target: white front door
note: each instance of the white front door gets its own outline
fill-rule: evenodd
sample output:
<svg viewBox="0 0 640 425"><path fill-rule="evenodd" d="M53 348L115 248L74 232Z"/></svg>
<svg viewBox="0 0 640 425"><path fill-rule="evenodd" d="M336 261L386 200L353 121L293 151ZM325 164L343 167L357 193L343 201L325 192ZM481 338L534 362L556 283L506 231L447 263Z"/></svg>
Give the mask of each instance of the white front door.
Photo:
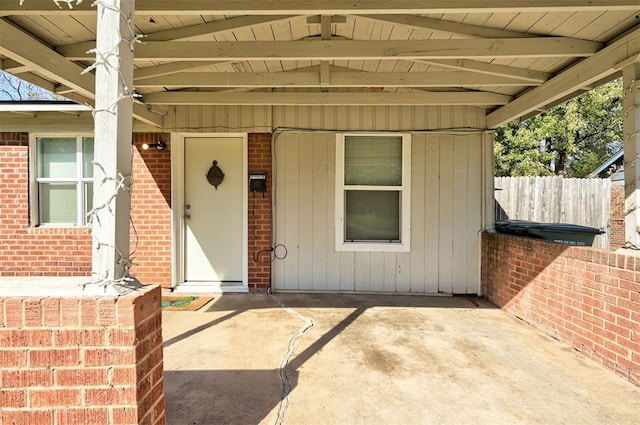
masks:
<svg viewBox="0 0 640 425"><path fill-rule="evenodd" d="M183 247L184 269L184 283L180 286L180 290L217 290L246 288L246 235L245 231L246 169L245 141L243 137L186 137L184 141L184 243ZM224 174L223 180L216 188L209 182L207 175L215 161Z"/></svg>

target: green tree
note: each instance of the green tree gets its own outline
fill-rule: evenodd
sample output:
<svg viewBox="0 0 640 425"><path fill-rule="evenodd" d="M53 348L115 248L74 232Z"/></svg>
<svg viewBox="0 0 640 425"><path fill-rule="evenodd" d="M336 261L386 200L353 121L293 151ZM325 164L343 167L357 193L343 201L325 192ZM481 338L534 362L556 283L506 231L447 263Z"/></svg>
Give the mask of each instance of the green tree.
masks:
<svg viewBox="0 0 640 425"><path fill-rule="evenodd" d="M623 114L622 83L620 79L586 93L563 104L522 122L512 122L496 130L495 143L495 171L497 176L527 176L564 175L568 177L585 177L621 147L623 134Z"/></svg>

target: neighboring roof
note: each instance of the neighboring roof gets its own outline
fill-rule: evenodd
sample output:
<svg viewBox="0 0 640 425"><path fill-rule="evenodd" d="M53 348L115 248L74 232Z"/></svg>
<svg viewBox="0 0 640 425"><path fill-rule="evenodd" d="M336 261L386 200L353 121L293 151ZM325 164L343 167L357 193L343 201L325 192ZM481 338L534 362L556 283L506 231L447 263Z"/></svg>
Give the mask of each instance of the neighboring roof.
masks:
<svg viewBox="0 0 640 425"><path fill-rule="evenodd" d="M91 107L70 101L22 101L14 100L8 101L4 100L0 102L0 112L42 112L51 111L55 112L58 111L62 112L79 111L90 111Z"/></svg>
<svg viewBox="0 0 640 425"><path fill-rule="evenodd" d="M595 177L595 176L603 178L610 178L613 180L624 180L624 149L621 149L613 155L593 171L590 175ZM617 164L616 168L612 173L611 167Z"/></svg>
<svg viewBox="0 0 640 425"><path fill-rule="evenodd" d="M585 87L593 87L618 77L629 59L640 53L639 0L473 0L427 2L366 0L358 2L309 0L304 2L174 1L137 0L134 29L146 36L135 47L135 86L145 105L133 105L136 118L159 124L160 120L144 106L155 105L473 105L488 109L487 126L493 128L512 119L530 116L583 92ZM95 59L90 50L95 47L96 12L89 1L73 2L73 9L58 6L50 0L29 0L21 6L17 0L0 5L0 68L46 89L87 104L94 98L95 76L81 73Z"/></svg>

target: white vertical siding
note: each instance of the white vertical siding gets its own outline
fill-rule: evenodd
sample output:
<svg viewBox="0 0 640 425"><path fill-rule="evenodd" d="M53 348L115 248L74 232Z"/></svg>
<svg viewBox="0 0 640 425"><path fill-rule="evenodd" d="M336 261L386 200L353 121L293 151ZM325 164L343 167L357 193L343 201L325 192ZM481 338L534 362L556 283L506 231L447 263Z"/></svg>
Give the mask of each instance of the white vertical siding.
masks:
<svg viewBox="0 0 640 425"><path fill-rule="evenodd" d="M271 132L271 108L264 106L176 106L170 108L168 114L164 119L164 130L168 131L193 133L200 132L212 133L217 132L225 133L232 132Z"/></svg>
<svg viewBox="0 0 640 425"><path fill-rule="evenodd" d="M273 262L273 283L277 290L427 293L476 293L478 289L478 254L477 235L482 225L482 137L480 133L460 134L426 131L469 128L484 128L484 109L473 107L397 106L259 107L234 106L187 106L172 108L165 120L165 129L180 132L276 132L274 151L274 217L275 235L273 243L286 245L288 253L287 258ZM412 131L412 224L411 253L336 252L334 246L335 204L335 131Z"/></svg>
<svg viewBox="0 0 640 425"><path fill-rule="evenodd" d="M479 127L484 128L485 112L483 108L458 106L443 107L435 106L328 106L324 107L310 106L274 106L273 111L273 128L289 128L327 130L363 130L368 131L421 130L437 128L466 127L474 128Z"/></svg>
<svg viewBox="0 0 640 425"><path fill-rule="evenodd" d="M338 252L334 250L335 200L335 135L330 131L285 131L277 136L274 148L275 216L275 244L284 244L289 251L286 259L273 262L274 287L278 290L425 293L476 293L478 289L478 253L477 236L482 227L482 135L478 133L469 134L429 133L418 130L458 127L482 127L484 114L476 108L450 107L400 107L387 108L373 107L338 107L310 108L282 107L274 108L274 127L325 130L415 130L412 136L412 222L411 253Z"/></svg>

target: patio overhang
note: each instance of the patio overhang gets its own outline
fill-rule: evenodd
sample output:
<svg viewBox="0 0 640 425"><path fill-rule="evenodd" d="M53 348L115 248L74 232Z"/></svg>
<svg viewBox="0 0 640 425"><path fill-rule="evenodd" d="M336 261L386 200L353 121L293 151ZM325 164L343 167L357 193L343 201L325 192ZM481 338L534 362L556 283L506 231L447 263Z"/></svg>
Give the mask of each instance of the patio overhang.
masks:
<svg viewBox="0 0 640 425"><path fill-rule="evenodd" d="M633 0L538 0L534 1L520 0L506 0L498 3L479 0L466 0L432 1L424 5L411 0L395 1L391 3L379 0L371 0L356 3L348 2L315 0L302 2L294 1L263 1L259 3L247 0L225 1L223 5L214 4L206 0L190 0L187 5L169 0L136 0L136 12L140 15L176 15L181 16L223 14L271 15L276 14L321 14L388 13L403 14L432 13L454 13L535 12L546 12L550 10L562 12L573 11L600 11L633 10L637 8L637 3ZM0 15L26 15L63 14L65 8L46 0L32 0L23 5L18 2L2 8ZM65 3L79 14L91 14L96 13L89 3L59 0L59 3Z"/></svg>
<svg viewBox="0 0 640 425"><path fill-rule="evenodd" d="M241 0L218 4L199 0L187 2L137 0L135 26L144 37L136 44L134 80L143 102L134 104L134 118L151 126L162 127L162 116L150 111L149 104L175 105L238 104L237 93L229 96L219 93L295 89L299 91L341 91L346 88L383 90L385 95L329 94L310 104L368 105L373 104L457 104L461 102L486 106L488 129L537 113L603 83L620 76L623 68L638 59L640 30L637 20L640 8L635 0L578 1L522 0L503 1L498 5L477 0L438 1L421 4L411 1L388 3L376 0L354 4L343 2L252 2ZM0 7L0 57L2 69L81 103L92 104L95 96L95 78L92 72L82 73L95 57L95 8L88 2L39 0L15 1ZM243 104L309 105L309 96L259 93L244 97Z"/></svg>
<svg viewBox="0 0 640 425"><path fill-rule="evenodd" d="M441 105L474 105L486 111L485 129L493 129L507 122L528 117L624 74L627 89L637 80L640 55L640 6L636 0L507 0L493 3L485 0L453 0L424 2L371 0L357 3L336 1L266 1L233 0L221 3L202 0L123 0L115 3L136 9L131 28L144 36L134 44L134 55L122 65L132 69L132 87L141 95L132 106L132 118L149 126L167 129L163 109L179 106L216 105ZM80 103L93 106L101 91L114 90L87 70L96 59L92 49L110 34L99 32L98 24L103 18L88 1L11 0L0 6L0 65L7 72L50 89ZM632 90L628 96L626 152L640 151L638 94ZM629 224L629 241L640 246L636 224ZM628 200L636 198L635 177L630 175ZM640 211L630 200L629 215L635 217ZM127 25L122 25L122 38L129 37Z"/></svg>

